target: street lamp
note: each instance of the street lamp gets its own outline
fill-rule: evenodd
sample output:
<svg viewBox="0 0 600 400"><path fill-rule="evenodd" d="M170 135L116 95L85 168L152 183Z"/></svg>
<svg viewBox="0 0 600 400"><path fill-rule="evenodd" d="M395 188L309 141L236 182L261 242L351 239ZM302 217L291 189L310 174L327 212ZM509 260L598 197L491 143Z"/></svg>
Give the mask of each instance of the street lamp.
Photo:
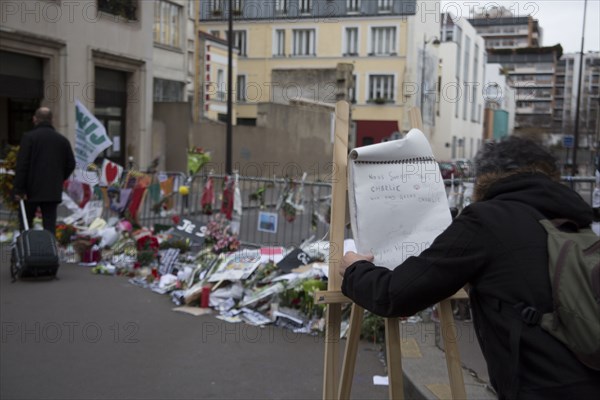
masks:
<svg viewBox="0 0 600 400"><path fill-rule="evenodd" d="M423 121L424 117L425 83L425 73L426 51L426 46L430 43L434 46L439 46L440 42L439 38L436 36L431 37L428 41L426 35L424 35L423 42L422 66L421 75L421 87L420 110Z"/></svg>

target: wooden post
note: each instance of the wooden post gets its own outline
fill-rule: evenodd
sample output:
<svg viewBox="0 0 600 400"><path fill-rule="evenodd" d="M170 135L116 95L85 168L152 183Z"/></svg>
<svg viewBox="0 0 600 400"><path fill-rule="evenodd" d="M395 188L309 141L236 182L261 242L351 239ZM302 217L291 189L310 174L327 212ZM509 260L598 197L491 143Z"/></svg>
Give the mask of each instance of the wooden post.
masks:
<svg viewBox="0 0 600 400"><path fill-rule="evenodd" d="M347 182L347 159L349 124L349 104L344 101L336 102L335 131L333 153L332 199L330 229L329 233L330 239L328 291L341 291L341 277L338 272L339 266L343 252ZM341 303L332 303L327 305L326 316L326 332L324 370L323 399L330 400L336 399L340 373L339 348L340 350Z"/></svg>

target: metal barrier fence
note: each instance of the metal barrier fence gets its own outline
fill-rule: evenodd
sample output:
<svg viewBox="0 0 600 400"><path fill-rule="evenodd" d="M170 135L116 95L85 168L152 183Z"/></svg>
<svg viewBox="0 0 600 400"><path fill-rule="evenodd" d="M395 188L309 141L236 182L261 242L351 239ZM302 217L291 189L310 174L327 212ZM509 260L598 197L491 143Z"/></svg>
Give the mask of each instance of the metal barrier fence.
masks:
<svg viewBox="0 0 600 400"><path fill-rule="evenodd" d="M273 179L239 176L238 183L242 204L242 214L239 223L239 240L246 245L265 245L296 246L310 238L315 240L326 239L329 228L329 217L331 202L331 184L323 182L302 182L301 180ZM214 200L212 207L213 214L219 212L223 203L224 175L197 175L189 177L180 172L163 172L152 176L153 183L172 177L172 195L167 199L163 198L161 203L147 193L136 216L140 226L153 227L157 224L172 226L174 216L191 219L205 226L213 216L202 209L202 197L208 178L213 180ZM564 176L561 181L576 191L591 205L594 186L596 181L594 177L578 177ZM260 213L276 214L276 225L267 229L261 229L259 222ZM9 210L0 203L0 220L17 219L16 213ZM101 216L105 219L122 216L122 212L112 210L106 202ZM178 190L181 185L189 185L189 194L181 195ZM454 184L457 186L468 180L454 179ZM352 237L349 227L345 237ZM450 180L446 180L447 187L450 187Z"/></svg>
<svg viewBox="0 0 600 400"><path fill-rule="evenodd" d="M287 246L298 245L309 238L318 239L326 238L329 228L329 211L331 195L331 184L316 182L303 182L299 180L273 179L250 177L239 177L237 186L240 192L242 211L239 227L239 240L246 245L276 245ZM146 201L138 217L138 221L143 225L164 224L172 224L171 218L175 215L193 220L201 224L207 224L214 213L220 212L224 200L223 193L225 186L225 175L196 175L180 182L189 186L189 194L184 196L178 193L178 185L174 186L173 204L166 209L158 212L151 202ZM211 205L212 214L202 208L202 197L208 179L212 179L214 200ZM261 229L259 218L274 215L275 225L266 229Z"/></svg>

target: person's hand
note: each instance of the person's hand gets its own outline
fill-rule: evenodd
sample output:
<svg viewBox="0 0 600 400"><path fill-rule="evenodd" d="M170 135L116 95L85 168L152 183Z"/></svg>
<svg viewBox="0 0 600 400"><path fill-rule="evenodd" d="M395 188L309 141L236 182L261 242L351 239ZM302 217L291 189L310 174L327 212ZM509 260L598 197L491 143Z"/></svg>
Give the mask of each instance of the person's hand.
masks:
<svg viewBox="0 0 600 400"><path fill-rule="evenodd" d="M14 198L16 202L20 202L22 200L26 201L27 199L27 195L25 194L16 194L15 193Z"/></svg>
<svg viewBox="0 0 600 400"><path fill-rule="evenodd" d="M358 261L363 261L361 260L372 262L375 256L371 255L364 255L349 251L342 258L339 268L339 274L343 277L346 270L349 266Z"/></svg>

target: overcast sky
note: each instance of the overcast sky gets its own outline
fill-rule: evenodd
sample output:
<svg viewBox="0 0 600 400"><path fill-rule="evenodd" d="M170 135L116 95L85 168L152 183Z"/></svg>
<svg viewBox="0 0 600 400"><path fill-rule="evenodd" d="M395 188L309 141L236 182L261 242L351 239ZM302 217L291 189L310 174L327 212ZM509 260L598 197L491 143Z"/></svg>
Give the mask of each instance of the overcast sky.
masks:
<svg viewBox="0 0 600 400"><path fill-rule="evenodd" d="M515 15L522 16L532 15L539 23L543 30L543 46L551 46L560 43L566 53L580 52L583 22L584 0L549 0L527 1L490 1L486 0L472 1L465 0L457 1L441 0L442 11L453 11L459 8L463 10L463 15L468 17L469 9L477 6L486 7L491 7L495 4L499 4L512 11ZM600 0L588 0L587 6L586 29L584 43L584 49L586 51L600 51Z"/></svg>

